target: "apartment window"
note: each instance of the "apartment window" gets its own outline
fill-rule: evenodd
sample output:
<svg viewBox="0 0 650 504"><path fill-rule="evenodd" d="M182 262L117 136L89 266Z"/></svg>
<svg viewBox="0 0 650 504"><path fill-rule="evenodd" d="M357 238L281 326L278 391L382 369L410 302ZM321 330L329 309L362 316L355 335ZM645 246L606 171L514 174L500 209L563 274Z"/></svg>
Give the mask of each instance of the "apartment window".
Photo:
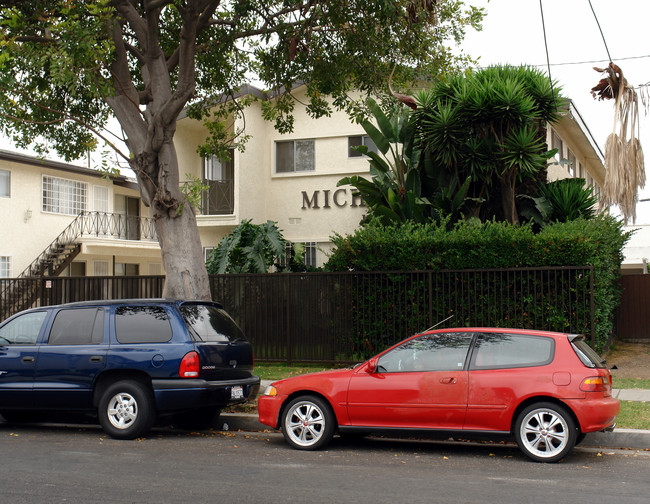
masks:
<svg viewBox="0 0 650 504"><path fill-rule="evenodd" d="M213 251L216 247L205 247L203 248L204 262L206 262L206 264L211 255Z"/></svg>
<svg viewBox="0 0 650 504"><path fill-rule="evenodd" d="M202 202L201 213L204 215L230 215L234 213L234 152L231 148L229 152L230 155L228 160L220 160L217 156L213 156L203 159L203 183L208 187L202 194Z"/></svg>
<svg viewBox="0 0 650 504"><path fill-rule="evenodd" d="M11 174L12 173L6 170L0 170L0 197L10 197L11 193L10 188Z"/></svg>
<svg viewBox="0 0 650 504"><path fill-rule="evenodd" d="M564 148L562 140L555 130L552 130L551 141L551 150L556 149L558 150L554 157L555 161L559 163L563 159L564 153Z"/></svg>
<svg viewBox="0 0 650 504"><path fill-rule="evenodd" d="M12 273L12 265L11 256L0 256L0 278L10 278Z"/></svg>
<svg viewBox="0 0 650 504"><path fill-rule="evenodd" d="M568 159L569 163L567 166L570 176L575 177L577 176L577 161L576 157L570 149L568 149Z"/></svg>
<svg viewBox="0 0 650 504"><path fill-rule="evenodd" d="M93 262L93 267L94 275L97 276L108 276L109 274L109 261L104 261L98 260Z"/></svg>
<svg viewBox="0 0 650 504"><path fill-rule="evenodd" d="M316 262L317 242L303 242L300 244L304 245L304 263L306 266L315 267L317 266ZM285 260L281 261L281 266L286 266L294 253L294 248L293 250L294 243L288 241L285 247L285 253L286 255Z"/></svg>
<svg viewBox="0 0 650 504"><path fill-rule="evenodd" d="M115 266L114 276L139 276L139 264L121 263L116 263Z"/></svg>
<svg viewBox="0 0 650 504"><path fill-rule="evenodd" d="M60 276L86 276L86 262L77 261L73 261L72 263L61 272Z"/></svg>
<svg viewBox="0 0 650 504"><path fill-rule="evenodd" d="M361 157L364 155L362 153L352 148L355 147L362 146L362 145L367 147L369 152L373 152L378 153L378 148L368 135L359 135L357 136L352 136L348 137L348 157Z"/></svg>
<svg viewBox="0 0 650 504"><path fill-rule="evenodd" d="M276 173L282 173L308 171L315 171L315 140L297 140L295 141L288 141L276 142Z"/></svg>
<svg viewBox="0 0 650 504"><path fill-rule="evenodd" d="M43 176L42 183L43 193L43 212L56 213L71 215L77 215L81 212L85 211L87 206L87 184L72 180L58 178L47 176Z"/></svg>
<svg viewBox="0 0 650 504"><path fill-rule="evenodd" d="M106 213L109 212L109 192L108 187L100 186L93 186L93 207L94 211Z"/></svg>
<svg viewBox="0 0 650 504"><path fill-rule="evenodd" d="M154 276L162 275L162 267L161 263L148 263L148 274L151 275L156 275Z"/></svg>

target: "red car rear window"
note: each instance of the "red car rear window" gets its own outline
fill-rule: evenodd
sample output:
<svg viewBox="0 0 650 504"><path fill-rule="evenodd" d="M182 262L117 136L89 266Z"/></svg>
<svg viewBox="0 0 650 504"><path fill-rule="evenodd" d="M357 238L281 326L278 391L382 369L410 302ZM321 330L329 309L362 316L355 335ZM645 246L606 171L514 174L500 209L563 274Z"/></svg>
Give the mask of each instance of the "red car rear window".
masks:
<svg viewBox="0 0 650 504"><path fill-rule="evenodd" d="M588 344L585 340L584 336L580 335L577 335L570 339L572 347L584 365L591 368L606 368L606 363Z"/></svg>

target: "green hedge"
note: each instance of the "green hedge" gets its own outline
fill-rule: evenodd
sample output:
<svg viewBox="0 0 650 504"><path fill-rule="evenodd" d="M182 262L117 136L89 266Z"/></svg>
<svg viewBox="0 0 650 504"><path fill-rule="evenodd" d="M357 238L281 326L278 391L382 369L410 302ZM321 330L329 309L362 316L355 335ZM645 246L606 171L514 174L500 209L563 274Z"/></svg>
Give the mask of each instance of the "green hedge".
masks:
<svg viewBox="0 0 650 504"><path fill-rule="evenodd" d="M549 225L536 234L530 226L517 226L502 222L462 221L448 231L446 223L421 225L408 223L400 226L383 226L375 224L358 229L354 234L346 236L337 235L333 239L335 247L326 266L329 271L405 271L482 269L569 266L592 266L594 270L595 324L595 345L600 351L605 346L612 332L614 315L620 296L618 281L623 256L622 250L630 235L622 230L622 223L609 216L602 216L592 220L579 220ZM558 331L570 325L561 321L562 316L556 314Z"/></svg>

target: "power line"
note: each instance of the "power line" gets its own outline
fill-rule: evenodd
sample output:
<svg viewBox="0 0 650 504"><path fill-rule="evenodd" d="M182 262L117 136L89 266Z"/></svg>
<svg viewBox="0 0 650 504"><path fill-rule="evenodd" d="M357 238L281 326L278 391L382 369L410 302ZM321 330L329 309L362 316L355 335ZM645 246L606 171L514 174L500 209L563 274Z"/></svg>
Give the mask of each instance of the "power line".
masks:
<svg viewBox="0 0 650 504"><path fill-rule="evenodd" d="M610 63L612 60L606 41L601 27L599 21L592 4L591 0L588 0L591 9L598 27L602 37L609 60Z"/></svg>
<svg viewBox="0 0 650 504"><path fill-rule="evenodd" d="M573 62L551 63L550 62L550 66L562 66L575 65L590 64L603 63L607 63L610 61L603 59L598 60L589 60ZM639 56L634 56L619 58L615 58L615 61L622 61L638 59L650 58L650 55L641 55ZM546 62L545 64L533 64L529 66L542 67L547 66Z"/></svg>

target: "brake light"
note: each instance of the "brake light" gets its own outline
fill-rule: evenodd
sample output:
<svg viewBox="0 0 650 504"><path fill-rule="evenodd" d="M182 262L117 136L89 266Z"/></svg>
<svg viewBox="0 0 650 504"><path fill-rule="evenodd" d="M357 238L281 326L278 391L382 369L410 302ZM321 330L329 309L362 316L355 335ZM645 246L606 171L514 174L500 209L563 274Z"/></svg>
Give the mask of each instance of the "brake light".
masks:
<svg viewBox="0 0 650 504"><path fill-rule="evenodd" d="M181 378L195 378L199 376L199 357L197 352L193 351L186 354L183 358L180 364L179 370L179 374Z"/></svg>
<svg viewBox="0 0 650 504"><path fill-rule="evenodd" d="M609 377L603 376L593 376L584 379L580 386L580 390L590 392L611 392L611 383Z"/></svg>

